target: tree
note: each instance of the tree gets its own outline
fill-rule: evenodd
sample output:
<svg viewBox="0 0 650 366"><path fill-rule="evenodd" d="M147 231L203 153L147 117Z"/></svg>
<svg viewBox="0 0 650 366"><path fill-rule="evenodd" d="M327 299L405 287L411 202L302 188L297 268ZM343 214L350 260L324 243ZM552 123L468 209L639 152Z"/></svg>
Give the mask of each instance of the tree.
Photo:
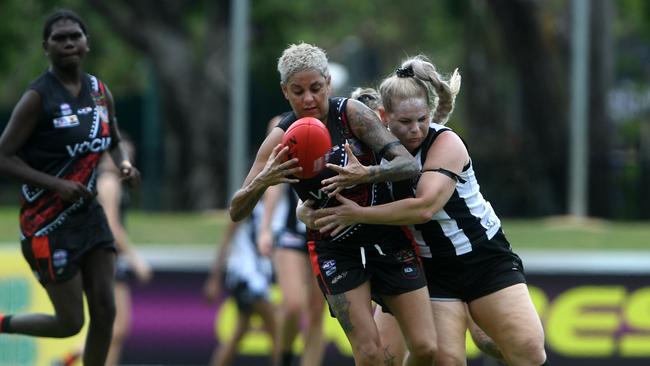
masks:
<svg viewBox="0 0 650 366"><path fill-rule="evenodd" d="M226 188L227 139L228 121L229 70L228 11L225 1L203 1L179 0L167 1L145 0L138 1L120 0L90 0L98 12L106 17L112 28L128 43L149 56L157 75L165 129L164 142L164 157L163 196L170 200L168 206L179 208L205 209L223 207Z"/></svg>

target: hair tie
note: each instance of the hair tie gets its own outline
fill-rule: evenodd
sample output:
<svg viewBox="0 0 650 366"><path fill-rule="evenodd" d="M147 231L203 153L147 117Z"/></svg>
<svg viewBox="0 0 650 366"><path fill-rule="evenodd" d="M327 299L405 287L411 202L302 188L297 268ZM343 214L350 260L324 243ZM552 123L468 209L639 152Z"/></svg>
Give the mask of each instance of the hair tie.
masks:
<svg viewBox="0 0 650 366"><path fill-rule="evenodd" d="M396 69L396 73L397 77L401 78L414 77L414 72L412 66L408 65L410 66L402 67L400 67Z"/></svg>

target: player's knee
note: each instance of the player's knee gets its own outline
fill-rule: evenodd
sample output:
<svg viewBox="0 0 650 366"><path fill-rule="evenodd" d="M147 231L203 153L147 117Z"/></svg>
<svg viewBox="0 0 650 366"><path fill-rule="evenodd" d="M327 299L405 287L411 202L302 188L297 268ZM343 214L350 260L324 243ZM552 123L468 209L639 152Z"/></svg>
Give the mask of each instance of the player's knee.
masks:
<svg viewBox="0 0 650 366"><path fill-rule="evenodd" d="M523 335L518 339L517 346L513 347L515 352L518 354L518 357L528 360L531 364L540 365L546 361L546 355L544 347L544 338L543 334L530 334L526 335Z"/></svg>
<svg viewBox="0 0 650 366"><path fill-rule="evenodd" d="M421 360L430 359L432 363L435 358L436 354L438 350L435 341L427 339L420 339L422 340L417 340L412 343L409 348L409 351L412 356L416 357Z"/></svg>
<svg viewBox="0 0 650 366"><path fill-rule="evenodd" d="M466 355L459 355L447 353L440 349L436 354L435 359L435 366L466 366Z"/></svg>
<svg viewBox="0 0 650 366"><path fill-rule="evenodd" d="M379 340L366 339L359 342L352 347L354 348L355 360L357 364L366 365L374 365L383 363L381 356Z"/></svg>
<svg viewBox="0 0 650 366"><path fill-rule="evenodd" d="M110 327L112 329L116 315L116 310L115 303L111 301L108 301L104 303L94 304L93 306L89 306L89 313L94 325L102 328L106 327Z"/></svg>
<svg viewBox="0 0 650 366"><path fill-rule="evenodd" d="M64 338L74 336L80 332L84 324L84 320L83 316L78 316L65 319L59 319L59 331L57 334L58 337Z"/></svg>

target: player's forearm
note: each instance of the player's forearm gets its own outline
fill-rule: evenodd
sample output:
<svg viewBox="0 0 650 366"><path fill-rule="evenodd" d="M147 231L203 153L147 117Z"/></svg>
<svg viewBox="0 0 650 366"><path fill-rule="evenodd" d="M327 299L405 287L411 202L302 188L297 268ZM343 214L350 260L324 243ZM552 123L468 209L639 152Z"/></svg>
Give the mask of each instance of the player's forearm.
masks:
<svg viewBox="0 0 650 366"><path fill-rule="evenodd" d="M416 199L404 199L386 204L376 206L364 207L360 207L355 213L355 217L359 223L372 224L397 225L419 224L431 220L434 212L430 206L423 203Z"/></svg>
<svg viewBox="0 0 650 366"><path fill-rule="evenodd" d="M421 171L416 160L409 156L398 156L386 163L369 167L368 175L370 182L399 181L415 177Z"/></svg>
<svg viewBox="0 0 650 366"><path fill-rule="evenodd" d="M229 208L229 213L232 220L236 222L242 220L251 214L255 206L263 195L267 187L259 179L253 179L251 182L236 192L231 201L231 204Z"/></svg>
<svg viewBox="0 0 650 366"><path fill-rule="evenodd" d="M20 158L16 156L0 156L0 174L11 178L21 183L25 183L37 187L51 190L55 187L57 178L51 175L36 170L31 167Z"/></svg>

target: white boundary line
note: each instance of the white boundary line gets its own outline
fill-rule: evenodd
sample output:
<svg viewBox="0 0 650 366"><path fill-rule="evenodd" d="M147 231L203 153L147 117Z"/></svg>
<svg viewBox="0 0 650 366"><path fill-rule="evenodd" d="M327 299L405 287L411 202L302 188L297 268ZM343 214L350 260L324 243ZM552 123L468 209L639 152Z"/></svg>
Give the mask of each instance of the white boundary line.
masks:
<svg viewBox="0 0 650 366"><path fill-rule="evenodd" d="M608 274L650 274L650 250L645 251L627 250L598 251L588 250L551 250L530 249L517 251L524 263L526 273L535 274L587 274L591 275ZM155 269L166 270L176 270L192 272L205 272L211 267L217 250L217 246L189 244L167 245L140 245L137 250L149 261ZM20 251L20 243L0 243L0 262L4 253L11 251Z"/></svg>

